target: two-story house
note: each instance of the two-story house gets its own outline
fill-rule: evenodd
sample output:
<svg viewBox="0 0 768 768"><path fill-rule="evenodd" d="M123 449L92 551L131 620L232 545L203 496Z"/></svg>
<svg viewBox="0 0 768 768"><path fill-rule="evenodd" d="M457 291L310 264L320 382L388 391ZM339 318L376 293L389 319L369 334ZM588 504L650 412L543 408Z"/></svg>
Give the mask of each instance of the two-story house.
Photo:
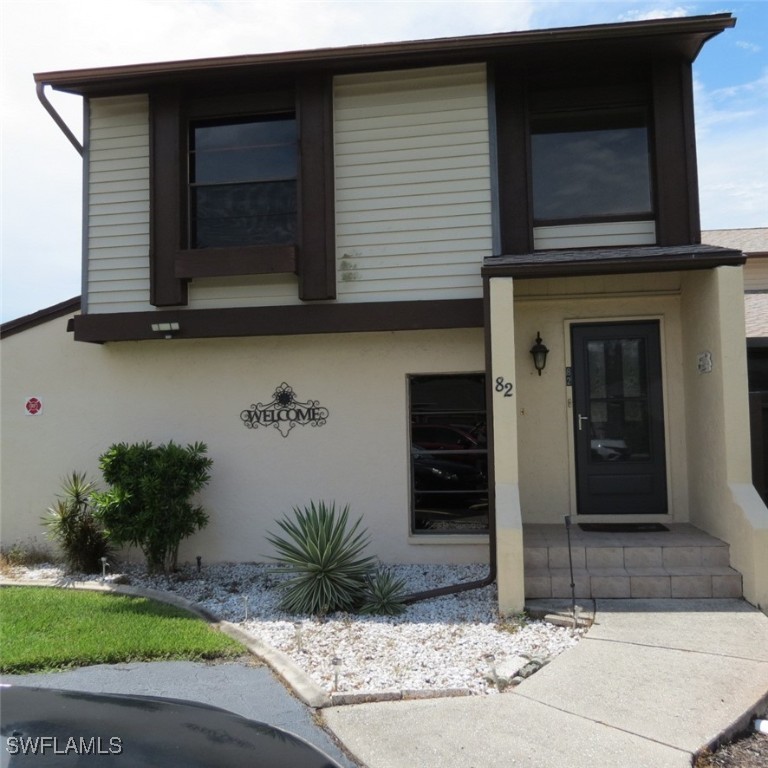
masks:
<svg viewBox="0 0 768 768"><path fill-rule="evenodd" d="M47 87L83 97L85 120L82 310L55 341L30 335L10 391L20 405L5 425L13 456L4 458L3 505L21 533L50 501L60 477L72 469L94 468L98 454L115 441L205 441L216 464L202 501L212 514L208 528L184 544L181 559L252 561L269 557L265 534L291 507L322 499L350 505L372 535L372 548L384 562L489 562L503 611L521 610L525 596L569 595L562 533L567 515L579 540L573 553L579 596L731 596L742 592L753 603L768 607L768 513L751 482L741 250L700 244L691 66L704 43L736 22L723 15L37 74L38 92L45 103ZM635 540L593 539L579 525L660 527L659 534L631 533ZM38 399L33 418L20 407L27 394Z"/></svg>

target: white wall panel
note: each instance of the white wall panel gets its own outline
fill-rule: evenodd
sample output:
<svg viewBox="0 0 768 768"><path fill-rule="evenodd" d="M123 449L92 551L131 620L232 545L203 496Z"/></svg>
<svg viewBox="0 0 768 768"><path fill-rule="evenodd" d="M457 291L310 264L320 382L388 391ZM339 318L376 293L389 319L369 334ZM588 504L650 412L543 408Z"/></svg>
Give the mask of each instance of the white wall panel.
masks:
<svg viewBox="0 0 768 768"><path fill-rule="evenodd" d="M350 302L480 297L481 291L480 268L484 257L491 254L491 205L489 135L485 68L482 64L344 76L335 80L335 158L338 300Z"/></svg>
<svg viewBox="0 0 768 768"><path fill-rule="evenodd" d="M610 222L569 225L543 226L534 228L534 250L612 247L639 245L652 245L656 244L655 221L633 221L631 222Z"/></svg>
<svg viewBox="0 0 768 768"><path fill-rule="evenodd" d="M90 103L90 128L88 152L88 208L87 241L88 252L87 307L89 313L153 310L149 302L149 115L146 95L93 99Z"/></svg>

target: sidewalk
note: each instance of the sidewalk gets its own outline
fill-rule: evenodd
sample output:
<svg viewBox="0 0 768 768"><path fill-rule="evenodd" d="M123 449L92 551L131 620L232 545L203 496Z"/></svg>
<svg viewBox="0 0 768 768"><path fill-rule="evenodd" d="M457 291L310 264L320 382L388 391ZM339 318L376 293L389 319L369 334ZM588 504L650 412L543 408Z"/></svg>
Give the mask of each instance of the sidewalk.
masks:
<svg viewBox="0 0 768 768"><path fill-rule="evenodd" d="M578 645L526 680L513 691L501 695L363 704L321 710L328 726L358 761L370 768L488 768L514 766L529 768L678 768L690 767L695 754L703 747L746 726L750 716L768 703L768 617L741 600L598 600L594 627Z"/></svg>

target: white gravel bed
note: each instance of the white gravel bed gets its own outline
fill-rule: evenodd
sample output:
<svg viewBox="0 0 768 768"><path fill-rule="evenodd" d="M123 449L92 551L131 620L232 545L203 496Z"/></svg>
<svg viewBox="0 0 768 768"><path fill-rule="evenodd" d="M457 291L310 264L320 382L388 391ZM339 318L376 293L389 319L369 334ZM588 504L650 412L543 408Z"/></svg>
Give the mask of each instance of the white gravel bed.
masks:
<svg viewBox="0 0 768 768"><path fill-rule="evenodd" d="M502 667L505 660L521 656L548 661L576 644L585 631L552 626L546 622L517 617L500 620L496 608L496 585L410 604L403 615L392 617L333 614L323 619L289 615L279 610L280 584L287 576L276 566L260 564L205 565L199 573L195 566L185 566L170 578L149 576L136 566L125 566L120 573L110 573L106 580L172 592L206 608L216 616L239 625L263 642L285 653L321 687L342 693L378 693L395 691L465 689L474 694L491 694L499 692L492 681L492 668ZM409 593L484 578L488 566L387 565L394 575L406 579ZM69 579L79 581L95 577L67 576L56 566L44 566L33 569L19 569L15 576L26 579Z"/></svg>

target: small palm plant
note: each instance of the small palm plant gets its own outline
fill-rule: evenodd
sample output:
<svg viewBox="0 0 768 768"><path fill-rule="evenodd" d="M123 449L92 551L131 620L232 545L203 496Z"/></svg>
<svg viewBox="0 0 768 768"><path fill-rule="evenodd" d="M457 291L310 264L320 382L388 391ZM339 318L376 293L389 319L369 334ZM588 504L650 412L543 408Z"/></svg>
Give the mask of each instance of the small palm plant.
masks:
<svg viewBox="0 0 768 768"><path fill-rule="evenodd" d="M394 616L401 614L407 609L404 600L406 592L406 580L394 576L390 570L381 568L368 577L365 588L363 602L359 610L360 614L372 614Z"/></svg>
<svg viewBox="0 0 768 768"><path fill-rule="evenodd" d="M95 573L101 571L101 557L107 557L111 552L111 547L103 528L92 512L91 498L96 489L95 484L86 478L86 474L74 471L62 483L62 494L48 510L48 514L44 521L49 537L58 543L62 550L67 567L74 572Z"/></svg>
<svg viewBox="0 0 768 768"><path fill-rule="evenodd" d="M375 557L362 555L369 540L366 530L359 530L362 519L358 519L348 530L349 506L337 512L335 505L327 506L323 501L316 505L313 501L307 509L294 508L294 519L285 518L276 522L287 537L268 534L267 538L279 553L274 559L294 575L285 585L280 608L290 613L314 615L323 615L336 611L353 611L361 604L367 578L375 561Z"/></svg>

